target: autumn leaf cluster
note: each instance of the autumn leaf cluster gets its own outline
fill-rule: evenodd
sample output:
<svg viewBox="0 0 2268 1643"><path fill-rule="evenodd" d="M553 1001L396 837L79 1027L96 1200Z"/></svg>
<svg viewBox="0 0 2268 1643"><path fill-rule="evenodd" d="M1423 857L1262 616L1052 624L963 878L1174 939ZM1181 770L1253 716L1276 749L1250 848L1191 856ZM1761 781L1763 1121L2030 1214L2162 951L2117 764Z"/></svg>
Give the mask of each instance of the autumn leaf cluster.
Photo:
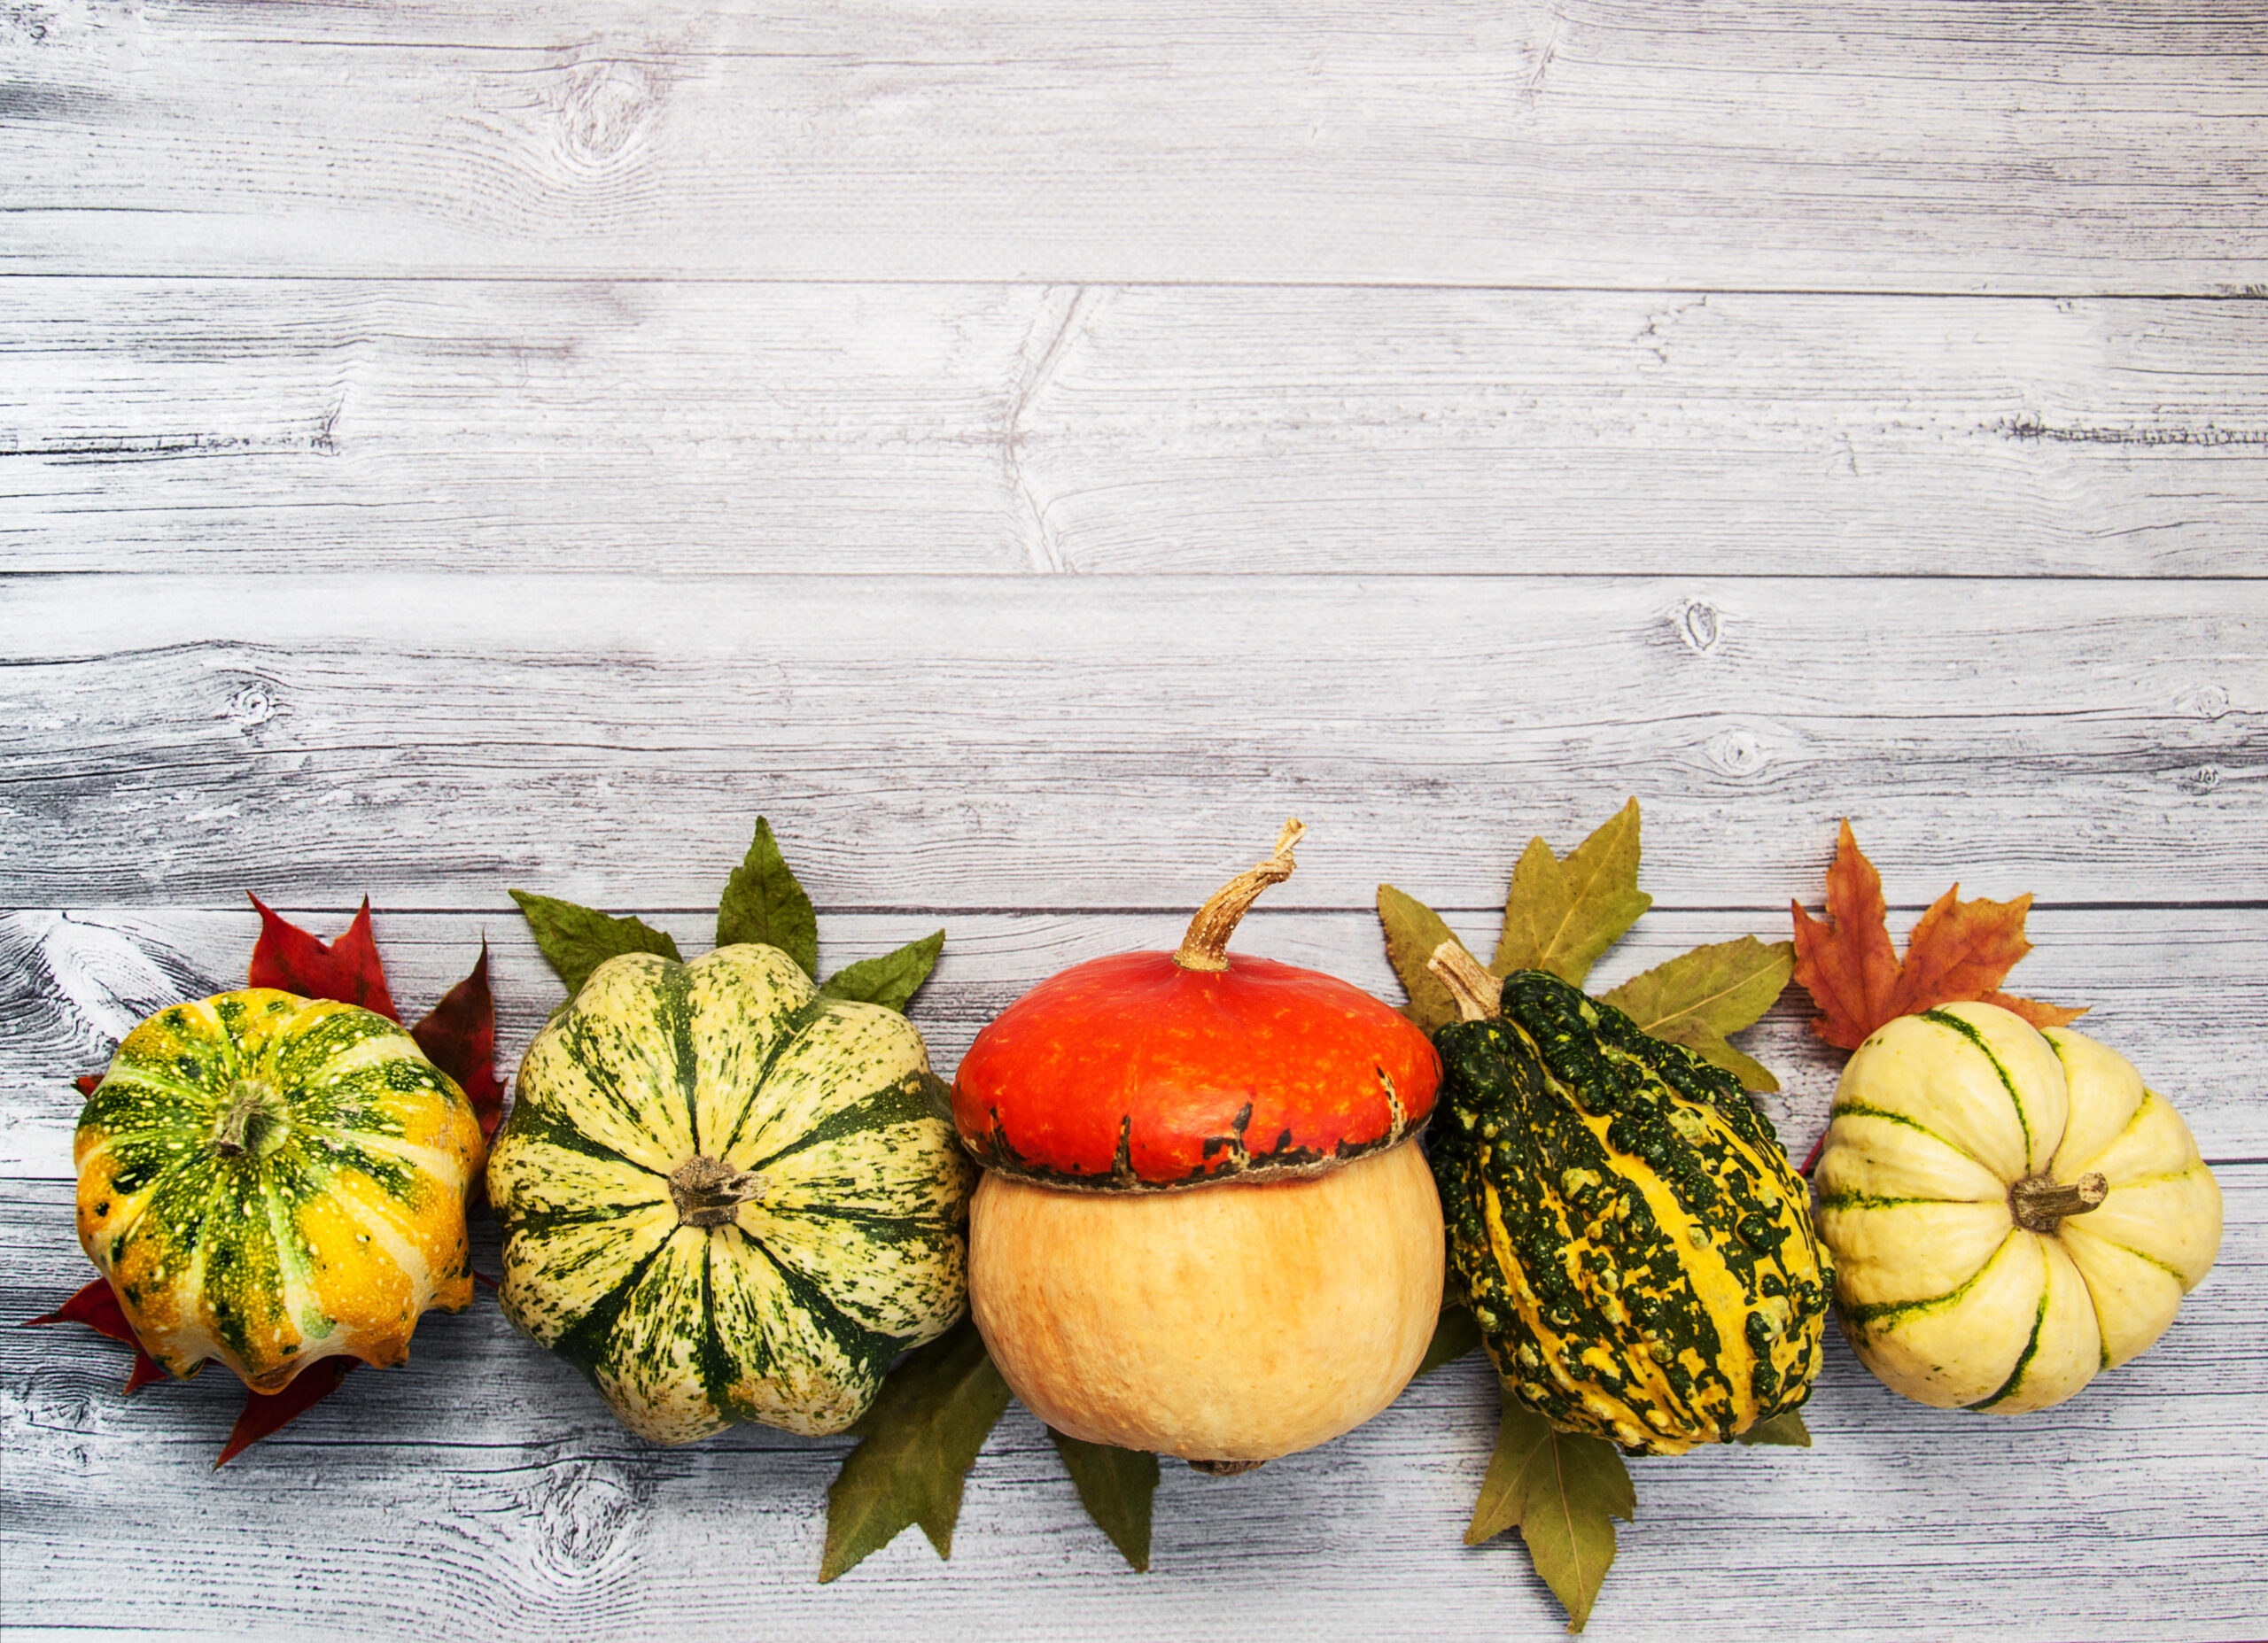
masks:
<svg viewBox="0 0 2268 1643"><path fill-rule="evenodd" d="M1570 1631L1581 1631L1616 1553L1615 1520L1635 1521L1636 1495L1621 1454L1604 1438L1559 1430L1511 1398L1504 1398L1495 1445L1465 1538L1474 1546L1517 1528L1534 1569L1567 1610ZM1580 988L1596 964L1652 904L1638 886L1642 818L1634 800L1563 857L1541 837L1531 839L1514 868L1488 972L1500 979L1523 968L1544 971ZM1732 1073L1751 1090L1776 1090L1774 1074L1727 1041L1767 1010L1790 979L1796 957L1793 945L1744 936L1693 949L1598 996L1656 1037L1681 1044ZM1389 884L1379 887L1378 902L1390 961L1410 997L1406 1013L1429 1033L1457 1017L1456 1004L1428 965L1441 942L1461 941L1433 910ZM1481 1335L1467 1309L1454 1300L1445 1308L1420 1375L1480 1346ZM1744 1443L1809 1445L1800 1417L1791 1413L1741 1435Z"/></svg>

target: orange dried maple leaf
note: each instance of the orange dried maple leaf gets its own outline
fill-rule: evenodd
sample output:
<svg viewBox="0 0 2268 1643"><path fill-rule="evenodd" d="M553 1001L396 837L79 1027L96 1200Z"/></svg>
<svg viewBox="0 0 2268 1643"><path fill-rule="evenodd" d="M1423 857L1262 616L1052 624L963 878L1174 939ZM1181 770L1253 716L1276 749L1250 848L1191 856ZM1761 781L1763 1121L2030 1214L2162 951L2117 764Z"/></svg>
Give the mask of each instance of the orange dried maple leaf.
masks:
<svg viewBox="0 0 2268 1643"><path fill-rule="evenodd" d="M2009 1010L2038 1027L2066 1024L2085 1012L2000 992L2009 969L2032 949L2023 930L2032 897L2028 894L2006 902L1958 900L1956 883L1925 911L1910 934L1902 962L1887 932L1887 909L1878 873L1860 849L1846 819L1827 880L1826 921L1814 919L1792 901L1796 962L1793 979L1806 988L1821 1012L1813 1022L1814 1030L1829 1043L1855 1050L1872 1032L1891 1019L1953 1002L1982 1001Z"/></svg>

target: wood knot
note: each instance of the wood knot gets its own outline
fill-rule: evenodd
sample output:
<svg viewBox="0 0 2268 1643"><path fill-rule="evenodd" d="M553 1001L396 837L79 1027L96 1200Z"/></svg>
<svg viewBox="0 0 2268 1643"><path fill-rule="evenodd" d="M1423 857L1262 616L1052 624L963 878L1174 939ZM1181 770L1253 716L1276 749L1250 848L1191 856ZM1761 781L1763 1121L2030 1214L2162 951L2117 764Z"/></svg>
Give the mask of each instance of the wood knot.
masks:
<svg viewBox="0 0 2268 1643"><path fill-rule="evenodd" d="M649 69L633 62L604 60L582 63L569 70L555 105L560 139L569 161L581 168L598 169L612 165L634 145L661 100L658 78Z"/></svg>

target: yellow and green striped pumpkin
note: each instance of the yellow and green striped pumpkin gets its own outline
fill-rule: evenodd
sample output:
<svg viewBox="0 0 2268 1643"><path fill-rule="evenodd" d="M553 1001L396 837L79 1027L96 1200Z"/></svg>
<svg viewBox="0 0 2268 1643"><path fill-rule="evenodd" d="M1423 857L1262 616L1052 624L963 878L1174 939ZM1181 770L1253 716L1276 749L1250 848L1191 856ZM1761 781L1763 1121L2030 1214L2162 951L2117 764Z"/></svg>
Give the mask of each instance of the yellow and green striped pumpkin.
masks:
<svg viewBox="0 0 2268 1643"><path fill-rule="evenodd" d="M517 1326L582 1369L627 1428L657 1443L687 1443L748 1419L803 1433L838 1432L865 1411L896 1353L943 1334L963 1311L966 1291L966 1205L975 1172L934 1107L925 1046L903 1015L878 1005L822 997L791 957L769 946L735 943L686 965L643 953L608 959L531 1044L517 1074L514 1108L495 1141L487 1184L505 1236L502 1307Z"/></svg>
<svg viewBox="0 0 2268 1643"><path fill-rule="evenodd" d="M1605 1438L1632 1453L1676 1454L1700 1442L1722 1442L1804 1402L1820 1367L1830 1267L1811 1222L1807 1194L1766 1119L1731 1077L1683 1048L1646 1036L1625 1013L1544 973L1523 971L1506 979L1497 1014L1446 1025L1434 1036L1445 1073L1428 1145L1448 1222L1450 1259L1508 1392L1563 1430Z"/></svg>
<svg viewBox="0 0 2268 1643"><path fill-rule="evenodd" d="M464 1205L483 1153L480 1130L464 1095L396 1022L353 1005L254 988L167 1008L130 1032L83 1109L74 1138L79 1236L149 1353L179 1376L218 1359L260 1392L277 1391L309 1363L338 1355L386 1366L405 1360L416 1321L429 1306L460 1311L471 1298Z"/></svg>

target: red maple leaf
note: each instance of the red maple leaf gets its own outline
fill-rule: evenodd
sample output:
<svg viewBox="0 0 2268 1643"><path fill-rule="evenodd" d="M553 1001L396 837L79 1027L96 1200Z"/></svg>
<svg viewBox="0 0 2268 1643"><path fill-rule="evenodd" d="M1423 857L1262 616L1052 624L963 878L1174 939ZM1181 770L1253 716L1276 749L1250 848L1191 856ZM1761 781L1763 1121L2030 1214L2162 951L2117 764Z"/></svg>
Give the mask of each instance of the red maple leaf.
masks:
<svg viewBox="0 0 2268 1643"><path fill-rule="evenodd" d="M372 932L368 897L346 933L328 944L278 916L255 895L249 895L263 923L249 966L249 986L276 988L311 998L333 1000L358 1005L400 1022L400 1016L391 996Z"/></svg>
<svg viewBox="0 0 2268 1643"><path fill-rule="evenodd" d="M2006 902L1958 900L1956 883L1925 911L1910 934L1902 962L1886 929L1887 909L1879 875L1858 847L1847 819L1841 825L1837 856L1827 875L1826 909L1830 921L1815 920L1794 902L1795 980L1806 988L1821 1011L1813 1029L1829 1043L1851 1050L1887 1021L1953 1002L1983 1001L2008 1009L2038 1027L2067 1023L2085 1012L2000 992L2009 969L2032 949L2023 930L2032 897L2028 894Z"/></svg>
<svg viewBox="0 0 2268 1643"><path fill-rule="evenodd" d="M488 951L484 936L480 955L472 972L448 991L410 1032L427 1058L458 1083L469 1098L485 1138L492 1138L501 1118L504 1089L493 1069L494 1007L488 973Z"/></svg>
<svg viewBox="0 0 2268 1643"><path fill-rule="evenodd" d="M249 1391L227 1443L214 1464L216 1470L256 1442L283 1427L335 1391L359 1360L346 1357L330 1357L315 1361L299 1372L287 1386L275 1394L263 1394Z"/></svg>
<svg viewBox="0 0 2268 1643"><path fill-rule="evenodd" d="M27 1321L23 1327L35 1327L63 1322L81 1322L110 1338L132 1347L136 1356L124 1390L128 1396L148 1383L164 1378L166 1372L142 1347L107 1280L98 1276L51 1313Z"/></svg>

